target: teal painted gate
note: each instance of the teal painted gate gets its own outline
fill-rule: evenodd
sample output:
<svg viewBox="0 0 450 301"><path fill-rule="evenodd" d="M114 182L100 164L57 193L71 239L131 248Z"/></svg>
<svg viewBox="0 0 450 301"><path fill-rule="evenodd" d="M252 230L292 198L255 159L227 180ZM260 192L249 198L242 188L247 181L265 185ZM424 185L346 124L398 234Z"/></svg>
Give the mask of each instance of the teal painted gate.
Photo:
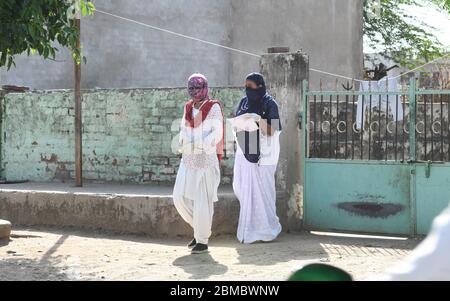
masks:
<svg viewBox="0 0 450 301"><path fill-rule="evenodd" d="M409 88L397 92L375 91L370 88L366 92L354 91L308 91L308 83L304 81L303 98L305 117L301 120L304 133L303 145L305 150L303 169L304 173L303 218L305 228L312 230L329 230L406 235L427 234L432 221L450 202L450 90L424 90L416 88L416 82L413 77L409 83Z"/></svg>

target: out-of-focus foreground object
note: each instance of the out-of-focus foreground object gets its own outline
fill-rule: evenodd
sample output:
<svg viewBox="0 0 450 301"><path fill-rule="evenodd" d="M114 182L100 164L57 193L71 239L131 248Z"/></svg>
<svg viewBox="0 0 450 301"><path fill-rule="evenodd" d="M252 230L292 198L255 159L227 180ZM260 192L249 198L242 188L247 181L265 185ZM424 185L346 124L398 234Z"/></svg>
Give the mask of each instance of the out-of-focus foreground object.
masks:
<svg viewBox="0 0 450 301"><path fill-rule="evenodd" d="M352 276L343 270L333 266L324 264L311 264L303 267L299 270L294 273L289 277L288 281L353 281Z"/></svg>
<svg viewBox="0 0 450 301"><path fill-rule="evenodd" d="M369 280L400 281L450 281L450 262L449 258L450 250L450 206L434 219L431 232L427 237L410 255L406 260L392 269L388 270L386 274Z"/></svg>

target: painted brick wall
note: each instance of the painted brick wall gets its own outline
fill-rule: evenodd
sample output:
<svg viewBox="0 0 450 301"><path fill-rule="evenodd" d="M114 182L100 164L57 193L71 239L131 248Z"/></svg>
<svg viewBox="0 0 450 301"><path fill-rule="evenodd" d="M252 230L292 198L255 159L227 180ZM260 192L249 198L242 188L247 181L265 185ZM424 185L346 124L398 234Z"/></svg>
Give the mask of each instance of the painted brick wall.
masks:
<svg viewBox="0 0 450 301"><path fill-rule="evenodd" d="M83 175L85 179L101 182L108 181L126 183L145 183L149 182L168 183L174 182L179 163L179 157L172 152L171 142L178 133L177 124L173 125L174 120L181 118L184 103L187 98L185 88L167 89L105 90L87 91L83 93ZM2 101L2 151L1 156L2 176L9 180L56 181L65 181L74 178L74 120L73 95L71 91L48 91L5 95ZM225 117L229 116L243 94L240 88L212 88L210 93L212 98L219 99L223 102L225 109ZM228 155L222 165L222 183L231 183L233 156ZM232 142L226 146L231 150Z"/></svg>

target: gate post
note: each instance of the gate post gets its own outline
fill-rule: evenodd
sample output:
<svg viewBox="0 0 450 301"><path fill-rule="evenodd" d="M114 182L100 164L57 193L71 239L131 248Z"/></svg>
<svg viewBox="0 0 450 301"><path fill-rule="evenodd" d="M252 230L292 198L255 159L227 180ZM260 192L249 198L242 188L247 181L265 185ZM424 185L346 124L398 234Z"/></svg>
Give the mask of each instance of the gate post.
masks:
<svg viewBox="0 0 450 301"><path fill-rule="evenodd" d="M416 159L416 82L414 77L413 76L410 80L409 95L409 142L410 146L409 155L409 160L414 162Z"/></svg>
<svg viewBox="0 0 450 301"><path fill-rule="evenodd" d="M409 160L411 169L410 176L410 235L412 236L416 235L417 223L416 196L416 167L415 162L417 157L416 156L416 82L415 77L410 78L409 97Z"/></svg>
<svg viewBox="0 0 450 301"><path fill-rule="evenodd" d="M287 201L278 202L277 207L280 220L283 226L284 230L300 230L302 222L303 188L303 174L302 170L304 166L303 162L304 152L302 148L302 128L299 122L299 116L303 111L302 87L303 81L309 79L309 59L307 55L299 51L295 53L272 53L263 55L260 62L261 72L266 79L268 91L273 95L279 105L280 113L283 129L280 139L281 148L276 177L277 181L277 189L286 192L286 197Z"/></svg>

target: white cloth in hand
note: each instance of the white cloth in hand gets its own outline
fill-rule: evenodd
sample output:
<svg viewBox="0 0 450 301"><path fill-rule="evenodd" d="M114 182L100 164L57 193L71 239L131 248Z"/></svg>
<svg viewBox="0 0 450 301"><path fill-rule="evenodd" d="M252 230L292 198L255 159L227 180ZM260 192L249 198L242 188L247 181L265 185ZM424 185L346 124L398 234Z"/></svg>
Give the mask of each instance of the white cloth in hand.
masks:
<svg viewBox="0 0 450 301"><path fill-rule="evenodd" d="M248 113L236 117L228 119L232 126L234 128L238 131L255 131L259 129L258 124L257 126L256 122L260 121L261 117L258 114Z"/></svg>

